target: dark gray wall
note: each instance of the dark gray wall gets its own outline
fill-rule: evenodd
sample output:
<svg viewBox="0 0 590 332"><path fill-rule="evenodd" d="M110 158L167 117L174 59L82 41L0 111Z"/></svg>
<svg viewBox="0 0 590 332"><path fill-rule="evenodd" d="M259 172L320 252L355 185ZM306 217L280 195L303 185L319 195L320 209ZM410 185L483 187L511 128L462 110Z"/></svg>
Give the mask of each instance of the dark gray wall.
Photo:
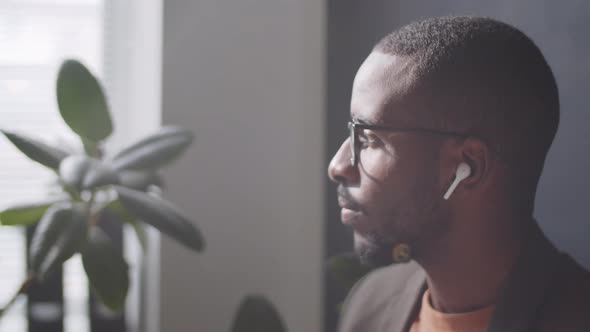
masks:
<svg viewBox="0 0 590 332"><path fill-rule="evenodd" d="M537 198L535 215L548 236L560 248L569 253L585 267L590 268L590 221L587 215L586 205L590 203L588 188L590 184L590 157L587 153L590 149L590 114L587 97L590 86L590 2L578 0L564 2L531 0L508 0L486 1L456 0L370 1L330 0L329 4L328 35L328 134L327 149L328 154L334 153L345 135L345 124L348 119L351 84L355 72L376 41L389 32L416 19L444 15L481 15L500 19L521 29L535 41L545 55L555 74L559 85L561 102L561 122L557 137L549 156L541 182ZM350 248L350 237L339 224L339 210L335 201L334 186L330 185L327 190L328 244L328 255Z"/></svg>

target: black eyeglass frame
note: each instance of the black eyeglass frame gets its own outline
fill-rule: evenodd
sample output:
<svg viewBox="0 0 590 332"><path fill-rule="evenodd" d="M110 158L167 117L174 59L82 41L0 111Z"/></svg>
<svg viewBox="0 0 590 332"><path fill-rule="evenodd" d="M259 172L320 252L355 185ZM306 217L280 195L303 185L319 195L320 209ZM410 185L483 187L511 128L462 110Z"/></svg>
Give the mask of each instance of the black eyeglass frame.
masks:
<svg viewBox="0 0 590 332"><path fill-rule="evenodd" d="M348 127L350 136L351 156L350 160L353 167L356 167L358 163L360 152L360 147L357 140L357 129L379 130L384 131L405 133L403 132L416 133L422 133L453 137L462 138L466 138L472 136L472 135L448 131L420 128L400 128L385 126L365 124L348 121Z"/></svg>

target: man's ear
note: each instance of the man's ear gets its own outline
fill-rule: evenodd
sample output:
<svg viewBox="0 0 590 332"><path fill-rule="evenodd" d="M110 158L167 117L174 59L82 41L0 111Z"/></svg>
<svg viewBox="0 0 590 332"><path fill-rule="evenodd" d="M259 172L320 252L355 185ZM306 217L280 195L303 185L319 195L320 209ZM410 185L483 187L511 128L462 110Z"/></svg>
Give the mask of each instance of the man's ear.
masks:
<svg viewBox="0 0 590 332"><path fill-rule="evenodd" d="M491 163L491 149L489 145L480 139L469 137L462 142L460 149L461 149L461 159L470 166L471 170L470 176L463 180L464 185L469 186L475 186L483 184L487 179L489 175Z"/></svg>
<svg viewBox="0 0 590 332"><path fill-rule="evenodd" d="M442 161L442 173L441 178L443 182L442 185L446 193L452 185L456 177L457 170L460 164L465 162L469 167L469 176L461 180L459 187L472 189L484 183L487 179L489 175L491 158L491 149L485 142L480 139L474 138L467 138L460 140L452 140L447 143L445 147L445 152Z"/></svg>

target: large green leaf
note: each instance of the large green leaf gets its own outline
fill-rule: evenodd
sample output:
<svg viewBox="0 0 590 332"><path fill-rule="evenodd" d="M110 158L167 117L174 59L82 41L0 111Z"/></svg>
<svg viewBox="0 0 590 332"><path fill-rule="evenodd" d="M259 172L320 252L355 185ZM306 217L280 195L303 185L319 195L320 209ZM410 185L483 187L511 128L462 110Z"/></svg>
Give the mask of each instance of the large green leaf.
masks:
<svg viewBox="0 0 590 332"><path fill-rule="evenodd" d="M160 131L155 134L151 135L126 148L113 157L113 167L118 170L154 170L169 163L179 157L193 141L193 135L190 131L175 127L163 127Z"/></svg>
<svg viewBox="0 0 590 332"><path fill-rule="evenodd" d="M118 174L111 168L107 165L96 159L91 158L85 155L73 155L64 159L61 163L59 169L60 177L63 183L78 190L85 189L92 189L102 185L117 184L119 180Z"/></svg>
<svg viewBox="0 0 590 332"><path fill-rule="evenodd" d="M0 224L5 225L27 225L35 223L39 221L46 211L55 201L51 202L47 202L31 203L19 205L5 209L4 211L0 212Z"/></svg>
<svg viewBox="0 0 590 332"><path fill-rule="evenodd" d="M246 297L241 304L232 325L232 332L285 332L286 330L285 326L279 314L272 304L272 303L262 296L256 295L252 295Z"/></svg>
<svg viewBox="0 0 590 332"><path fill-rule="evenodd" d="M57 82L57 100L60 112L63 119L74 132L84 138L97 142L106 138L112 133L113 127L106 100L102 88L97 80L84 65L75 60L67 60L62 65L59 71Z"/></svg>
<svg viewBox="0 0 590 332"><path fill-rule="evenodd" d="M97 158L101 156L101 152L99 147L99 143L85 138L84 137L80 137L84 150L88 156L94 157L98 157Z"/></svg>
<svg viewBox="0 0 590 332"><path fill-rule="evenodd" d="M150 185L154 185L159 187L163 187L163 181L160 175L154 172L150 171L141 171L127 170L123 170L118 173L119 175L120 185L129 188L142 191L146 191Z"/></svg>
<svg viewBox="0 0 590 332"><path fill-rule="evenodd" d="M4 130L0 130L7 138L11 142L22 152L31 159L51 169L57 170L61 161L68 155L66 152L54 147L52 147L44 143L20 134L12 133Z"/></svg>
<svg viewBox="0 0 590 332"><path fill-rule="evenodd" d="M61 163L59 167L59 174L61 179L64 184L73 188L80 190L86 174L92 163L90 158L84 155L73 155L64 159Z"/></svg>
<svg viewBox="0 0 590 332"><path fill-rule="evenodd" d="M97 187L106 185L115 184L119 184L119 176L115 170L114 170L108 165L97 160L93 160L90 167L87 171L82 182L82 189L93 189Z"/></svg>
<svg viewBox="0 0 590 332"><path fill-rule="evenodd" d="M105 213L109 215L109 217L114 216L114 218L120 222L125 222L132 226L135 232L139 242L144 252L147 248L147 236L146 231L143 224L140 223L135 216L128 212L127 210L118 199L112 201L106 206L103 208L103 212L101 214Z"/></svg>
<svg viewBox="0 0 590 332"><path fill-rule="evenodd" d="M84 267L91 285L93 289L103 303L109 308L114 311L118 311L123 308L129 287L128 265L120 253L115 248L106 234L99 227L94 227L90 230L88 240L82 252L82 259Z"/></svg>
<svg viewBox="0 0 590 332"><path fill-rule="evenodd" d="M161 232L170 236L181 243L190 248L197 251L201 251L204 246L204 241L202 235L192 222L191 222L179 212L177 208L170 203L162 199L151 196L143 192L130 189L118 186L114 186L122 204L133 214L141 220L153 226Z"/></svg>
<svg viewBox="0 0 590 332"><path fill-rule="evenodd" d="M80 204L73 204L70 202L61 202L53 205L48 209L37 226L32 238L29 253L30 269L38 278L43 279L46 274L68 259L75 253L79 251L86 240L87 226L86 210L84 205Z"/></svg>

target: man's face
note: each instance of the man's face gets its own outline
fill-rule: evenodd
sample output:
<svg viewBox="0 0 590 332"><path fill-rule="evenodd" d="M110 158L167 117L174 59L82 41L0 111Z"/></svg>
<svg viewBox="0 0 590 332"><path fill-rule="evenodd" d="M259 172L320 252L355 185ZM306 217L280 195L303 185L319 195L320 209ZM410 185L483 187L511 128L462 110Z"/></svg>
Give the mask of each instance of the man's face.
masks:
<svg viewBox="0 0 590 332"><path fill-rule="evenodd" d="M446 228L444 221L448 219L441 208L443 191L439 173L439 159L440 137L415 133L399 133L375 130L359 130L360 152L357 165L353 166L350 161L351 154L350 138L346 139L329 164L329 176L338 186L338 197L342 222L354 230L355 248L362 260L371 265L385 265L391 263L391 250L394 245L401 242L409 244L414 256L418 255L436 235ZM408 59L377 52L373 52L363 63L354 80L351 103L351 117L354 122L401 128L429 128L418 120L425 110L425 103L412 89L411 71L412 65Z"/></svg>

